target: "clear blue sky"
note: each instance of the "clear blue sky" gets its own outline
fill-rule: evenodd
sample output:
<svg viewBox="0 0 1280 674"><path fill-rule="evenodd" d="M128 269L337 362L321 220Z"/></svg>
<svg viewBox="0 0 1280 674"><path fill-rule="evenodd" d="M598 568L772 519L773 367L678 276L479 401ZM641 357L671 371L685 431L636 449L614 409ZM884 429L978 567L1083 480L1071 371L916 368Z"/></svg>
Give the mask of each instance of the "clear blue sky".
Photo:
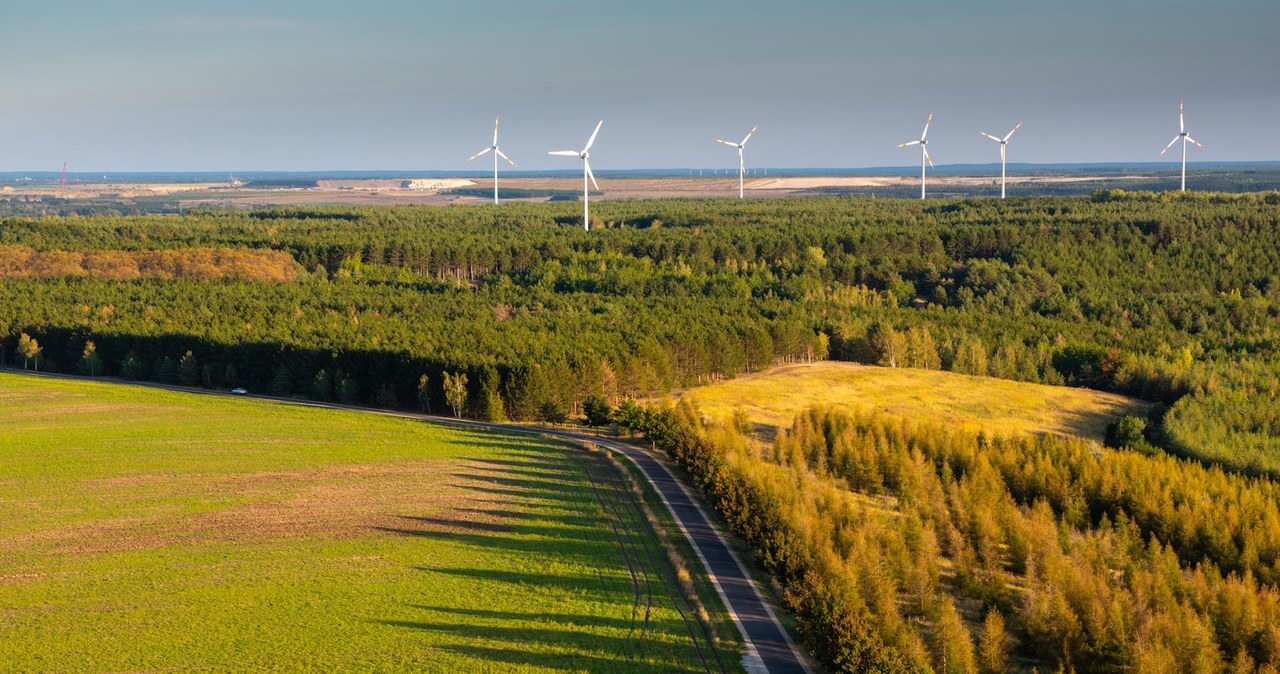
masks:
<svg viewBox="0 0 1280 674"><path fill-rule="evenodd" d="M547 150L580 147L598 118L606 121L592 159L598 169L735 165L736 156L712 137L740 138L756 122L761 129L748 147L748 164L795 167L913 165L919 156L894 145L918 136L928 111L936 110L929 146L938 163L996 162L999 151L978 130L1002 135L1019 120L1026 120L1010 148L1010 162L1151 161L1177 131L1177 100L1186 97L1189 130L1207 146L1189 155L1195 161L1280 160L1280 0L1074 0L1070 2L905 0L889 2L480 0L327 2L321 0L192 2L64 0L55 3L5 0L0 9L0 170L56 170L64 159L82 171L193 170L466 169L465 157L487 145L493 114L502 113L502 146L524 169L574 168L570 159L545 156Z"/></svg>

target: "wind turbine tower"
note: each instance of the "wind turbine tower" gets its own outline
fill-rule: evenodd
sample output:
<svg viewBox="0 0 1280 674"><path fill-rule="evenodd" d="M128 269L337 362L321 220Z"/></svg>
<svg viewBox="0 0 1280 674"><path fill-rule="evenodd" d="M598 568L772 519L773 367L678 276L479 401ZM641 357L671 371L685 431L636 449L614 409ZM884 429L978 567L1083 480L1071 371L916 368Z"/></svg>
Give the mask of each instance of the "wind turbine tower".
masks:
<svg viewBox="0 0 1280 674"><path fill-rule="evenodd" d="M584 230L589 232L589 210L588 203L589 199L588 178L598 191L599 189L589 164L589 150L593 144L603 123L601 119L593 132L584 148L580 151L565 150L561 151L549 151L549 155L578 157L583 161L584 175L584 195L583 199L584 211Z"/></svg>
<svg viewBox="0 0 1280 674"><path fill-rule="evenodd" d="M1183 102L1180 100L1180 110L1179 114L1180 132L1160 153L1161 157L1176 143L1181 139L1182 143L1181 192L1186 190L1185 180L1186 176L1186 146L1188 142L1192 143L1199 147L1203 148L1203 145L1190 136L1185 127L1183 109Z"/></svg>
<svg viewBox="0 0 1280 674"><path fill-rule="evenodd" d="M1002 169L1001 182L1001 199L1005 199L1005 175L1006 147L1008 142L1011 137L1020 127L1023 122L1019 122L1011 131L1002 138L996 137L985 132L979 132L984 136L1000 144L1000 153Z"/></svg>
<svg viewBox="0 0 1280 674"><path fill-rule="evenodd" d="M494 152L494 203L499 204L498 189L498 157L501 157L514 167L515 163L500 150L498 143L498 121L499 117L495 115L495 121L492 145L478 152L469 158L468 161L473 160L491 151Z"/></svg>
<svg viewBox="0 0 1280 674"><path fill-rule="evenodd" d="M757 124L743 139L741 142L735 143L719 139L715 139L716 142L737 148L739 159L739 176L740 180L739 191L739 198L743 200L743 184L745 171L744 150L745 144L758 128Z"/></svg>
<svg viewBox="0 0 1280 674"><path fill-rule="evenodd" d="M927 120L920 139L899 144L898 147L901 148L916 145L920 145L922 149L921 200L925 199L926 191L925 187L926 177L925 164L927 160L929 166L934 167L927 149L927 132L931 122L933 112L931 112Z"/></svg>

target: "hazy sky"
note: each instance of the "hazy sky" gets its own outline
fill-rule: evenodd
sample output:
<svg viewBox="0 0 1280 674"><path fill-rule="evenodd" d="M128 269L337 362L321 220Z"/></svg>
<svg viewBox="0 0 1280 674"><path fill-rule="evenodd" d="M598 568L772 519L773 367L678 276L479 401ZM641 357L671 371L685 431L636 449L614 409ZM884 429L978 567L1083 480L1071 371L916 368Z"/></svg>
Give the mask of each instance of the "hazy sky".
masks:
<svg viewBox="0 0 1280 674"><path fill-rule="evenodd" d="M1152 161L1177 130L1177 100L1186 98L1189 131L1207 146L1188 155L1197 161L1280 160L1280 0L852 1L541 0L289 1L0 0L0 170L56 170L64 159L79 171L196 170L467 169L466 156L487 145L494 113L502 113L502 148L525 169L576 168L572 159L546 156L547 149L578 149L598 119L606 120L592 158L597 169L736 165L733 150L711 142L716 136L738 139L756 122L761 129L748 146L748 165L803 167L913 165L920 156L895 144L917 137L930 110L936 111L929 146L938 164L997 162L998 150L979 130L1001 135L1025 119L1010 148L1010 162Z"/></svg>

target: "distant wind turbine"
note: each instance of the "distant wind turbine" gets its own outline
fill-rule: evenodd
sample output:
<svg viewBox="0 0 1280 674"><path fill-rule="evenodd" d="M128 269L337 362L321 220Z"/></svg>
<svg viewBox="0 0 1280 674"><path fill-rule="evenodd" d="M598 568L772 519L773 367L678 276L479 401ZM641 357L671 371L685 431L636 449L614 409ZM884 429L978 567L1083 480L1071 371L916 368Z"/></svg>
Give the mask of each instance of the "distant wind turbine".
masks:
<svg viewBox="0 0 1280 674"><path fill-rule="evenodd" d="M1186 190L1185 180L1186 176L1186 142L1190 142L1203 149L1203 145L1190 136L1185 127L1183 109L1183 101L1180 100L1180 110L1179 114L1180 132L1160 153L1161 157L1176 143L1181 139L1182 143L1181 192Z"/></svg>
<svg viewBox="0 0 1280 674"><path fill-rule="evenodd" d="M469 158L468 161L473 160L491 151L494 151L494 203L499 204L498 193L498 157L501 157L515 168L515 163L500 150L498 143L498 121L499 117L495 115L495 122L493 138L493 142L491 146L478 152Z"/></svg>
<svg viewBox="0 0 1280 674"><path fill-rule="evenodd" d="M900 144L897 146L901 148L916 145L920 145L922 149L922 168L921 191L921 199L925 199L925 162L927 161L929 166L934 167L927 149L927 132L932 118L933 112L931 112L928 118L920 139Z"/></svg>
<svg viewBox="0 0 1280 674"><path fill-rule="evenodd" d="M1001 188L1001 198L1005 199L1005 175L1006 147L1010 138L1020 127L1023 122L1019 122L1007 135L1002 138L996 137L983 131L981 135L985 136L996 142L1000 143L1000 154L1002 167Z"/></svg>
<svg viewBox="0 0 1280 674"><path fill-rule="evenodd" d="M745 144L758 128L757 124L743 139L741 142L737 143L727 141L716 138L716 142L737 148L739 156L739 175L740 181L739 198L743 199L743 177L745 172L744 151Z"/></svg>
<svg viewBox="0 0 1280 674"><path fill-rule="evenodd" d="M548 155L569 156L579 157L583 161L584 173L584 196L583 200L584 210L584 230L589 231L589 216L588 203L589 193L587 183L589 178L592 185L599 189L589 164L589 150L592 146L603 123L602 119L593 132L584 148L580 151L565 150L561 151L550 151Z"/></svg>

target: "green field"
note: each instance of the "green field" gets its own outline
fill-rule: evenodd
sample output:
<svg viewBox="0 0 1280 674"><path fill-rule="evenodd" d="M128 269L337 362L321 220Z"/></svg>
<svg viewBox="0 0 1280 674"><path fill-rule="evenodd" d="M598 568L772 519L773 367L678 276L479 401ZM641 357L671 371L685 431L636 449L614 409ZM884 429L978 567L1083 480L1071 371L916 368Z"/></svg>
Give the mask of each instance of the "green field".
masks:
<svg viewBox="0 0 1280 674"><path fill-rule="evenodd" d="M1125 414L1146 415L1150 405L1125 396L1086 389L1035 384L934 370L876 367L829 361L785 366L707 386L687 390L680 395L694 402L704 415L725 421L740 409L766 432L780 425L788 426L797 413L817 404L853 412L872 411L969 430L1008 436L1049 434L1068 435L1101 440L1108 423Z"/></svg>
<svg viewBox="0 0 1280 674"><path fill-rule="evenodd" d="M637 508L623 473L601 455L544 441L454 430L398 418L117 385L0 374L0 625L0 671L312 670L443 671L697 671L741 668L732 626L701 580L699 591L710 611L710 635L683 594L653 531Z"/></svg>

